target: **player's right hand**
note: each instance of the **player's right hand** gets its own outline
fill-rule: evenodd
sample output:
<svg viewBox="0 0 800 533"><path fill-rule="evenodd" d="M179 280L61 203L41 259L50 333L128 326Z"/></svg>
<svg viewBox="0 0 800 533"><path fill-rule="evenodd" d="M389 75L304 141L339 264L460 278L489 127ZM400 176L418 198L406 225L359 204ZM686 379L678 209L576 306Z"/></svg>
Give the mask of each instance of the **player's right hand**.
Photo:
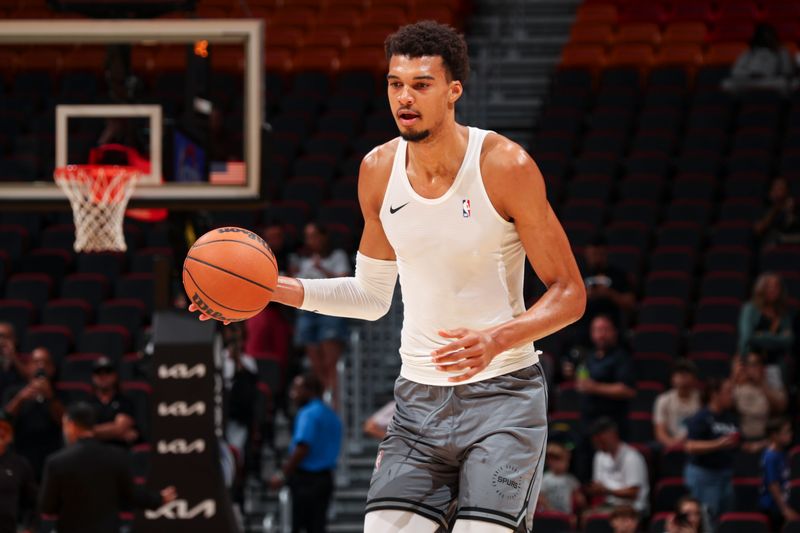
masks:
<svg viewBox="0 0 800 533"><path fill-rule="evenodd" d="M199 320L203 321L212 320L212 317L203 313L195 303L191 303L187 309L191 312L199 312ZM222 324L226 325L230 324L230 320L224 320Z"/></svg>

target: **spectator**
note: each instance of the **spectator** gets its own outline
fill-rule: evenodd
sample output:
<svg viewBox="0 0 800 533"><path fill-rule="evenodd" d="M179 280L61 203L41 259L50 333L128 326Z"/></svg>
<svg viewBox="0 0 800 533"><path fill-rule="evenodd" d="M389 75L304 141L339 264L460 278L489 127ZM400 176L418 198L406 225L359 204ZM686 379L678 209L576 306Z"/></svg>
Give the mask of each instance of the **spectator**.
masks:
<svg viewBox="0 0 800 533"><path fill-rule="evenodd" d="M563 444L552 442L547 445L546 460L546 470L543 477L540 498L540 504L543 509L574 515L586 507L586 502L581 490L580 482L569 472L570 466L571 453Z"/></svg>
<svg viewBox="0 0 800 533"><path fill-rule="evenodd" d="M757 353L749 353L741 360L737 359L733 366L732 379L734 383L733 395L735 408L739 416L739 424L743 438L749 440L765 439L766 427L769 416L783 413L787 405L787 396L782 384L776 385L768 383L762 356Z"/></svg>
<svg viewBox="0 0 800 533"><path fill-rule="evenodd" d="M700 502L696 498L687 495L680 498L676 505L675 511L670 518L667 524L667 533L710 533L712 529L708 526L706 517Z"/></svg>
<svg viewBox="0 0 800 533"><path fill-rule="evenodd" d="M393 400L387 403L377 411L370 416L364 424L363 430L365 434L380 441L385 437L387 429L394 415L396 406L396 402Z"/></svg>
<svg viewBox="0 0 800 533"><path fill-rule="evenodd" d="M760 275L755 282L752 299L742 307L739 320L738 354L742 356L750 352L755 352L764 356L769 381L773 386L783 382L788 383L787 359L794 341L793 324L793 314L789 306L787 292L781 278L778 274L768 272Z"/></svg>
<svg viewBox="0 0 800 533"><path fill-rule="evenodd" d="M61 421L63 406L53 390L55 370L48 350L40 347L33 350L27 368L28 383L8 389L5 393L3 404L7 413L13 417L17 449L32 465L37 480L41 479L45 458L62 446Z"/></svg>
<svg viewBox="0 0 800 533"><path fill-rule="evenodd" d="M770 518L773 531L780 531L783 521L800 520L800 510L792 509L787 502L789 475L789 470L785 450L791 444L793 439L791 422L785 418L775 418L770 420L767 426L767 434L769 441L769 445L763 453L761 462L762 466L763 482L759 504L761 508Z"/></svg>
<svg viewBox="0 0 800 533"><path fill-rule="evenodd" d="M325 388L335 396L337 379L336 366L348 334L347 324L344 318L302 311L298 311L295 335L296 344L304 346L312 368ZM291 275L306 279L320 279L348 276L351 272L351 267L346 253L340 249L330 250L326 228L316 223L308 223L305 228L305 248L302 254L294 258L291 267Z"/></svg>
<svg viewBox="0 0 800 533"><path fill-rule="evenodd" d="M614 508L610 513L609 520L613 533L635 533L638 531L639 519L640 519L639 514L634 508L629 505L622 505Z"/></svg>
<svg viewBox="0 0 800 533"><path fill-rule="evenodd" d="M734 92L763 89L774 90L786 95L798 86L797 71L797 63L786 48L782 46L776 30L770 24L759 24L756 28L750 42L750 48L742 53L737 59L732 68L730 77L724 80L722 84L723 89Z"/></svg>
<svg viewBox="0 0 800 533"><path fill-rule="evenodd" d="M793 244L800 243L800 215L797 211L797 203L791 194L788 181L784 178L776 178L771 185L768 196L770 204L765 213L755 224L755 233L761 240L761 245L780 244L788 243Z"/></svg>
<svg viewBox="0 0 800 533"><path fill-rule="evenodd" d="M5 389L25 383L24 374L24 364L20 359L16 349L16 337L13 325L7 322L0 322L0 398L2 398Z"/></svg>
<svg viewBox="0 0 800 533"><path fill-rule="evenodd" d="M712 378L707 383L702 396L704 407L688 420L688 432L685 449L689 456L684 473L684 478L691 494L707 507L712 520L716 520L720 515L731 508L733 495L732 482L734 451L739 445L739 435L735 420L731 412L733 387L731 381Z"/></svg>
<svg viewBox="0 0 800 533"><path fill-rule="evenodd" d="M296 416L289 458L278 472L272 478L269 485L276 491L287 479L292 496L292 509L294 532L324 533L327 519L327 511L333 492L333 472L336 466L341 444L342 432L341 423L336 413L321 400L322 386L314 373L306 373L295 378L290 393L292 400L299 409Z"/></svg>
<svg viewBox="0 0 800 533"><path fill-rule="evenodd" d="M637 450L620 440L618 429L613 420L605 416L595 421L590 430L593 445L596 450L593 462L592 482L588 488L589 495L602 500L598 510L609 510L620 505L630 505L640 513L646 513L648 506L649 486L647 466L643 457Z"/></svg>
<svg viewBox="0 0 800 533"><path fill-rule="evenodd" d="M628 317L635 307L636 300L627 273L608 263L608 248L605 239L601 236L594 239L585 249L585 270L584 281L587 291L587 302L586 311L582 320L586 324L590 324L593 318L601 314L610 316L618 329L624 329L627 324Z"/></svg>
<svg viewBox="0 0 800 533"><path fill-rule="evenodd" d="M32 468L27 460L13 451L11 445L13 438L13 428L11 418L4 412L0 410L0 473L0 496L0 533L16 533L18 524L24 527L24 533L28 533L34 517L37 495L37 491Z"/></svg>
<svg viewBox="0 0 800 533"><path fill-rule="evenodd" d="M612 319L606 315L598 315L591 321L590 332L593 348L587 355L583 365L574 372L576 376L575 387L582 395L582 417L585 427L593 420L605 416L613 419L623 436L626 436L628 407L629 400L635 396L635 381L631 358L627 351L618 344L618 332Z"/></svg>
<svg viewBox="0 0 800 533"><path fill-rule="evenodd" d="M261 236L267 244L275 257L280 274L285 275L288 271L290 263L289 248L287 244L286 233L282 224L276 221L271 221L261 230Z"/></svg>
<svg viewBox="0 0 800 533"><path fill-rule="evenodd" d="M242 352L244 327L241 322L230 324L222 329L225 346L223 353L223 376L227 398L227 419L225 436L227 441L235 448L240 457L245 457L247 445L251 436L256 429L257 414L264 411L258 409L258 367L255 360L249 355Z"/></svg>
<svg viewBox="0 0 800 533"><path fill-rule="evenodd" d="M177 496L174 487L167 487L157 494L134 486L129 454L117 447L102 443L93 437L94 410L88 403L79 402L70 406L63 420L64 434L68 446L47 459L40 498L40 509L44 520L55 521L57 533L107 533L119 531L119 512L130 510L133 505L151 509L174 500Z"/></svg>
<svg viewBox="0 0 800 533"><path fill-rule="evenodd" d="M135 409L131 400L119 391L119 378L115 366L109 358L103 356L94 362L92 374L92 395L88 403L95 409L96 421L94 428L94 437L99 440L126 448L138 440L139 436L135 421Z"/></svg>
<svg viewBox="0 0 800 533"><path fill-rule="evenodd" d="M655 439L665 448L682 448L687 436L686 420L695 414L700 408L700 395L697 385L697 369L692 361L686 359L677 361L672 370L671 379L672 388L657 397L654 406L653 421Z"/></svg>

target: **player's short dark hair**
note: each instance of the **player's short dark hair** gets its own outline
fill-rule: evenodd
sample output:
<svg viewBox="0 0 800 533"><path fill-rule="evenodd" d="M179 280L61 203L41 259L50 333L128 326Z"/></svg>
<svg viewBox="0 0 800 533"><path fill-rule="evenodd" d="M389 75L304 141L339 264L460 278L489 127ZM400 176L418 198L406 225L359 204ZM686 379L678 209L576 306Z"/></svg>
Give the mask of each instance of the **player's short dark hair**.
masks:
<svg viewBox="0 0 800 533"><path fill-rule="evenodd" d="M324 387L319 379L314 373L309 371L302 374L303 386L315 397L320 397L324 391Z"/></svg>
<svg viewBox="0 0 800 533"><path fill-rule="evenodd" d="M766 425L766 436L770 438L779 433L786 425L792 423L788 418L781 416L775 417L769 419Z"/></svg>
<svg viewBox="0 0 800 533"><path fill-rule="evenodd" d="M681 373L686 373L695 376L699 373L698 372L697 367L694 362L688 359L682 358L683 359L678 359L672 367L672 374Z"/></svg>
<svg viewBox="0 0 800 533"><path fill-rule="evenodd" d="M589 434L593 436L613 430L614 432L618 432L618 427L614 420L609 417L600 417L591 424L589 428Z"/></svg>
<svg viewBox="0 0 800 533"><path fill-rule="evenodd" d="M83 429L88 430L93 429L96 421L96 414L94 408L87 402L80 401L72 404L67 408L66 413L67 418L77 426Z"/></svg>
<svg viewBox="0 0 800 533"><path fill-rule="evenodd" d="M424 56L441 56L449 80L456 80L465 85L469 75L469 58L465 39L453 27L430 20L426 20L403 26L396 32L388 36L384 44L387 61L394 55L416 58Z"/></svg>

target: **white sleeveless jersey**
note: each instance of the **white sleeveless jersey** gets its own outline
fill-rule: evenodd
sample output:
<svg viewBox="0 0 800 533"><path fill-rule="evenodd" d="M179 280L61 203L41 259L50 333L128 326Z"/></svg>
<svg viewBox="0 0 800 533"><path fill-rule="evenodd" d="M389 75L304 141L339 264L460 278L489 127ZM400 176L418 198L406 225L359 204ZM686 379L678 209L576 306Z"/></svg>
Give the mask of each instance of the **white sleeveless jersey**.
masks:
<svg viewBox="0 0 800 533"><path fill-rule="evenodd" d="M413 190L406 172L407 142L400 139L380 214L382 226L396 254L404 308L400 353L402 358L401 376L409 380L429 385L452 386L448 378L458 374L436 370L430 353L452 341L438 335L438 331L462 327L481 330L506 322L524 312L523 285L525 253L514 224L502 218L491 203L484 186L480 168L481 147L488 131L470 127L466 154L454 182L445 194L435 199L424 198ZM539 361L531 343L498 354L488 367L464 383L476 382L524 368Z"/></svg>

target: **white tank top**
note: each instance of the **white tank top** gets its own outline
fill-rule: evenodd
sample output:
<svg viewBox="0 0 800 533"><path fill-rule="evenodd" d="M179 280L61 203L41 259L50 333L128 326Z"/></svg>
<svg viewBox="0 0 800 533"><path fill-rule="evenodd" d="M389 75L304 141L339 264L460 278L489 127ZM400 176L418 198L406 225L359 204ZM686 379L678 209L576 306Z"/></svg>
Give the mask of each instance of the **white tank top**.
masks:
<svg viewBox="0 0 800 533"><path fill-rule="evenodd" d="M400 139L380 214L384 230L396 254L404 308L400 353L402 360L401 376L412 381L430 385L453 386L447 379L457 374L436 370L430 352L452 341L438 335L438 331L457 328L484 329L506 322L524 312L523 285L525 253L514 224L502 218L494 208L484 187L480 166L481 147L488 131L470 127L466 155L452 185L442 196L432 199L422 197L413 190L406 172L407 143ZM498 354L488 367L464 383L476 382L524 368L538 362L538 356L531 343Z"/></svg>

